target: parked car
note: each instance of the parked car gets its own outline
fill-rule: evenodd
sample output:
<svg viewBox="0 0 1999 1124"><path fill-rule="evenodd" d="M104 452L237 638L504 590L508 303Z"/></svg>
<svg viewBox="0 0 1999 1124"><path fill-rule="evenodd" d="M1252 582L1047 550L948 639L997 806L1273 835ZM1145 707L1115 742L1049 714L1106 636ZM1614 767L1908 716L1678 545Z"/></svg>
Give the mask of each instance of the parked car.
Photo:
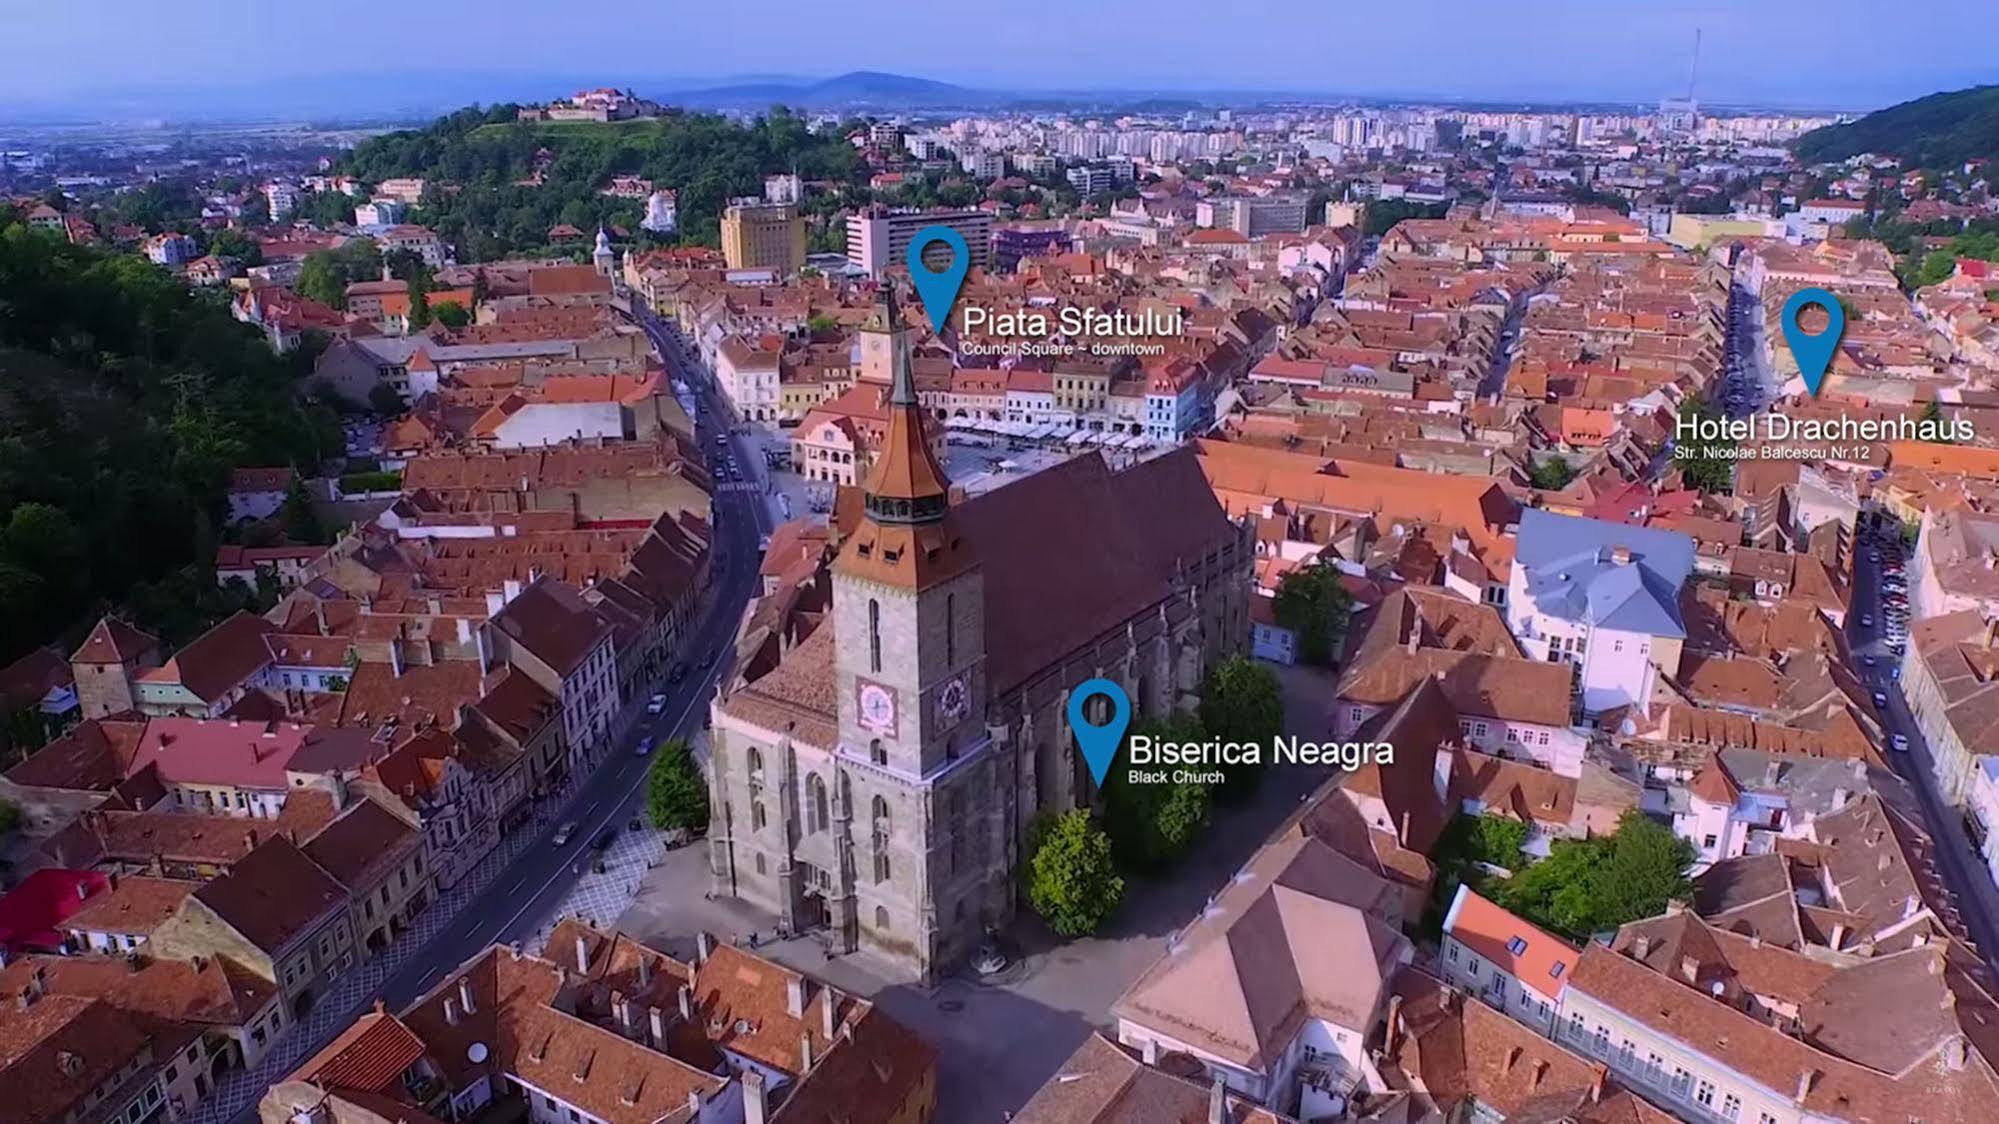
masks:
<svg viewBox="0 0 1999 1124"><path fill-rule="evenodd" d="M686 663L678 663L673 667L668 676L669 682L677 684L685 679L688 669Z"/></svg>
<svg viewBox="0 0 1999 1124"><path fill-rule="evenodd" d="M1886 710L1888 706L1888 699L1884 692L1877 692L1873 694L1872 698L1877 709Z"/></svg>
<svg viewBox="0 0 1999 1124"><path fill-rule="evenodd" d="M667 704L667 696L663 694L654 694L647 703L646 711L650 715L656 716L663 712Z"/></svg>
<svg viewBox="0 0 1999 1124"><path fill-rule="evenodd" d="M1905 735L1897 733L1891 736L1890 742L1891 746L1895 751L1902 752L1909 752L1909 742Z"/></svg>
<svg viewBox="0 0 1999 1124"><path fill-rule="evenodd" d="M1874 622L1872 615L1864 613L1859 618L1860 623L1863 628L1872 626Z"/></svg>
<svg viewBox="0 0 1999 1124"><path fill-rule="evenodd" d="M558 847L565 846L573 836L578 826L575 821L568 821L559 826L552 839L552 844Z"/></svg>

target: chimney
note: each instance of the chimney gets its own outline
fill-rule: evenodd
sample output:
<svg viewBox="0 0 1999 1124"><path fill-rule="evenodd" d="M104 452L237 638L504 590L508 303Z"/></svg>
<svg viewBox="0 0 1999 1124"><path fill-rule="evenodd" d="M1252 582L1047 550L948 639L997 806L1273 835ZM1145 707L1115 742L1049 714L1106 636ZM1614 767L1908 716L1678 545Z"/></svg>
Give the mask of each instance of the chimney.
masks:
<svg viewBox="0 0 1999 1124"><path fill-rule="evenodd" d="M692 991L691 986L684 984L678 988L677 999L679 1015L682 1020L691 1021L693 1016L692 999Z"/></svg>
<svg viewBox="0 0 1999 1124"><path fill-rule="evenodd" d="M586 938L579 934L575 940L576 964L579 975L587 976L589 969L589 959L588 944Z"/></svg>
<svg viewBox="0 0 1999 1124"><path fill-rule="evenodd" d="M1455 757L1451 751L1444 749L1438 749L1433 766L1433 786L1438 800L1448 806L1449 798L1450 784Z"/></svg>
<svg viewBox="0 0 1999 1124"><path fill-rule="evenodd" d="M1630 550L1623 546L1612 547L1610 554L1610 560L1612 564L1621 566L1629 565L1632 559Z"/></svg>
<svg viewBox="0 0 1999 1124"><path fill-rule="evenodd" d="M1828 946L1836 951L1841 950L1847 929L1844 924L1833 924L1828 937Z"/></svg>
<svg viewBox="0 0 1999 1124"><path fill-rule="evenodd" d="M1210 1086L1208 1109L1208 1124L1230 1124L1228 1110L1226 1085L1218 1075Z"/></svg>
<svg viewBox="0 0 1999 1124"><path fill-rule="evenodd" d="M621 1035L628 1035L630 1031L631 1016L628 1002L621 991L613 990L609 998L609 1007L613 1020Z"/></svg>
<svg viewBox="0 0 1999 1124"><path fill-rule="evenodd" d="M663 1010L656 1006L651 1006L648 1011L649 1016L650 1042L655 1049L663 1050L665 1029Z"/></svg>
<svg viewBox="0 0 1999 1124"><path fill-rule="evenodd" d="M458 982L458 994L461 1008L467 1014L476 1013L477 1009L467 978L462 976Z"/></svg>
<svg viewBox="0 0 1999 1124"><path fill-rule="evenodd" d="M1397 834L1398 843L1406 847L1408 844L1411 820L1411 813L1405 810L1401 817Z"/></svg>
<svg viewBox="0 0 1999 1124"><path fill-rule="evenodd" d="M1157 1040L1148 1036L1142 1043L1141 1047L1142 1061L1149 1066L1157 1064L1159 1052Z"/></svg>
<svg viewBox="0 0 1999 1124"><path fill-rule="evenodd" d="M31 986L23 986L17 996L17 1003L19 1010L26 1012L36 1000Z"/></svg>
<svg viewBox="0 0 1999 1124"><path fill-rule="evenodd" d="M813 1055L811 1039L809 1033L802 1033L799 1038L800 1074L810 1070L813 1060Z"/></svg>
<svg viewBox="0 0 1999 1124"><path fill-rule="evenodd" d="M741 1076L744 1095L744 1124L767 1124L767 1113L765 1087L765 1080L762 1074L754 1069L748 1069Z"/></svg>
<svg viewBox="0 0 1999 1124"><path fill-rule="evenodd" d="M805 1001L805 982L802 977L794 975L788 978L786 986L786 1010L788 1015L795 1019L803 1017Z"/></svg>
<svg viewBox="0 0 1999 1124"><path fill-rule="evenodd" d="M1651 939L1647 936L1640 935L1633 941L1632 952L1635 959L1643 960L1648 956L1651 946Z"/></svg>
<svg viewBox="0 0 1999 1124"><path fill-rule="evenodd" d="M823 1003L822 1008L822 1036L830 1040L835 1036L837 1016L838 992L828 984L822 988Z"/></svg>
<svg viewBox="0 0 1999 1124"><path fill-rule="evenodd" d="M1807 1068L1800 1075L1794 1100L1801 1104L1807 1099L1819 1075L1817 1069Z"/></svg>
<svg viewBox="0 0 1999 1124"><path fill-rule="evenodd" d="M1402 1028L1401 1023L1401 1013L1404 1000L1400 993L1391 994L1386 1015L1383 1048L1383 1055L1393 1058L1397 1049Z"/></svg>
<svg viewBox="0 0 1999 1124"><path fill-rule="evenodd" d="M459 1011L457 1001L454 997L446 997L444 1005L444 1013L447 1024L451 1026L459 1025Z"/></svg>
<svg viewBox="0 0 1999 1124"><path fill-rule="evenodd" d="M714 948L714 937L706 931L697 932L696 943L695 965L700 966L712 955Z"/></svg>
<svg viewBox="0 0 1999 1124"><path fill-rule="evenodd" d="M1589 1103L1596 1103L1600 1101L1608 1071L1608 1067L1600 1062L1592 1066L1594 1074L1588 1093Z"/></svg>
<svg viewBox="0 0 1999 1124"><path fill-rule="evenodd" d="M640 993L644 993L649 990L651 970L650 957L641 952L638 959L638 984Z"/></svg>
<svg viewBox="0 0 1999 1124"><path fill-rule="evenodd" d="M1697 983L1699 971L1699 963L1694 957L1682 957L1680 964L1680 973L1689 984Z"/></svg>

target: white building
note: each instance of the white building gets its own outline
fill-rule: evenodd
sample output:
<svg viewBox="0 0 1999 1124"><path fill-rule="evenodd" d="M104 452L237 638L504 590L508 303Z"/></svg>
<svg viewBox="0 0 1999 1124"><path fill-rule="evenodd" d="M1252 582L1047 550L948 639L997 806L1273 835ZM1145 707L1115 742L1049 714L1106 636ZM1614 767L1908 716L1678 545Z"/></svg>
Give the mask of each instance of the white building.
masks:
<svg viewBox="0 0 1999 1124"><path fill-rule="evenodd" d="M1460 884L1443 922L1442 973L1445 979L1543 1035L1552 1033L1554 1014L1561 1002L1567 978L1579 954L1574 948Z"/></svg>
<svg viewBox="0 0 1999 1124"><path fill-rule="evenodd" d="M1372 1071L1364 1044L1384 1012L1394 972L1414 958L1409 942L1399 933L1401 895L1390 884L1315 838L1293 836L1266 846L1193 922L1170 939L1165 953L1113 1006L1119 1041L1152 1065L1169 1052L1185 1054L1206 1069L1205 1079L1299 1119L1331 1118ZM1265 1017L1265 1011L1297 1012L1296 1016Z"/></svg>
<svg viewBox="0 0 1999 1124"><path fill-rule="evenodd" d="M954 230L965 239L970 257L969 267L985 268L990 260L993 216L980 210L892 210L876 207L855 213L847 218L847 258L856 268L872 277L880 277L890 266L905 263L910 240L923 228L941 226Z"/></svg>
<svg viewBox="0 0 1999 1124"><path fill-rule="evenodd" d="M1509 628L1529 658L1571 664L1584 712L1593 715L1620 706L1648 703L1660 671L1676 675L1686 631L1679 609L1680 592L1696 564L1693 540L1684 534L1526 509L1521 515L1515 564L1510 574L1506 608Z"/></svg>
<svg viewBox="0 0 1999 1124"><path fill-rule="evenodd" d="M647 198L645 215L640 224L642 229L659 234L669 234L677 231L677 195L671 190L655 190ZM766 183L769 190L769 178Z"/></svg>

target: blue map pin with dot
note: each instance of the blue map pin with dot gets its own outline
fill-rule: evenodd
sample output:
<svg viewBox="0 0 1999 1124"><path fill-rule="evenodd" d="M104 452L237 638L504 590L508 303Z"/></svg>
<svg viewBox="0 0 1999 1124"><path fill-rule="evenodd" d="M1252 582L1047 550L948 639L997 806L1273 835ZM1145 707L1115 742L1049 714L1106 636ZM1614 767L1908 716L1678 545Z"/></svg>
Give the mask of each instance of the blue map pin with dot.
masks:
<svg viewBox="0 0 1999 1124"><path fill-rule="evenodd" d="M1813 287L1799 290L1790 297L1782 310L1781 325L1785 338L1810 393L1816 397L1838 348L1845 324L1844 310L1837 296L1826 289ZM1806 306L1819 305L1830 317L1826 329L1816 334L1806 333L1799 325L1798 316Z"/></svg>
<svg viewBox="0 0 1999 1124"><path fill-rule="evenodd" d="M908 245L906 259L911 278L934 330L941 335L952 307L968 273L970 262L969 248L963 236L955 230L941 225L931 225L917 232ZM953 250L953 258L948 267L939 273L928 270L923 261L923 250L934 242L943 242Z"/></svg>
<svg viewBox="0 0 1999 1124"><path fill-rule="evenodd" d="M1100 788L1130 722L1131 714L1130 700L1122 687L1109 679L1095 678L1080 685L1070 695L1067 706L1067 717L1095 782ZM1110 700L1113 709L1108 721L1100 725L1089 723L1084 706L1090 699L1102 695Z"/></svg>

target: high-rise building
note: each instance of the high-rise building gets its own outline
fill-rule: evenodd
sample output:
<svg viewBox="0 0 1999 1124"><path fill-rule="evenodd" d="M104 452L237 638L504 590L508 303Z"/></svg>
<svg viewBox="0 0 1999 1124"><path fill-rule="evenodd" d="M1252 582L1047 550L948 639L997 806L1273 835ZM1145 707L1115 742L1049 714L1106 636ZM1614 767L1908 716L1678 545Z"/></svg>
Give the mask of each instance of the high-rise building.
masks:
<svg viewBox="0 0 1999 1124"><path fill-rule="evenodd" d="M847 254L850 264L877 278L889 267L905 262L910 241L922 228L935 225L953 229L965 239L970 255L970 266L982 268L989 264L992 216L980 210L896 210L874 207L849 216L847 220Z"/></svg>
<svg viewBox="0 0 1999 1124"><path fill-rule="evenodd" d="M788 273L801 269L805 259L805 232L803 219L794 205L772 204L751 199L732 202L726 209L721 224L722 251L730 269L773 269Z"/></svg>

